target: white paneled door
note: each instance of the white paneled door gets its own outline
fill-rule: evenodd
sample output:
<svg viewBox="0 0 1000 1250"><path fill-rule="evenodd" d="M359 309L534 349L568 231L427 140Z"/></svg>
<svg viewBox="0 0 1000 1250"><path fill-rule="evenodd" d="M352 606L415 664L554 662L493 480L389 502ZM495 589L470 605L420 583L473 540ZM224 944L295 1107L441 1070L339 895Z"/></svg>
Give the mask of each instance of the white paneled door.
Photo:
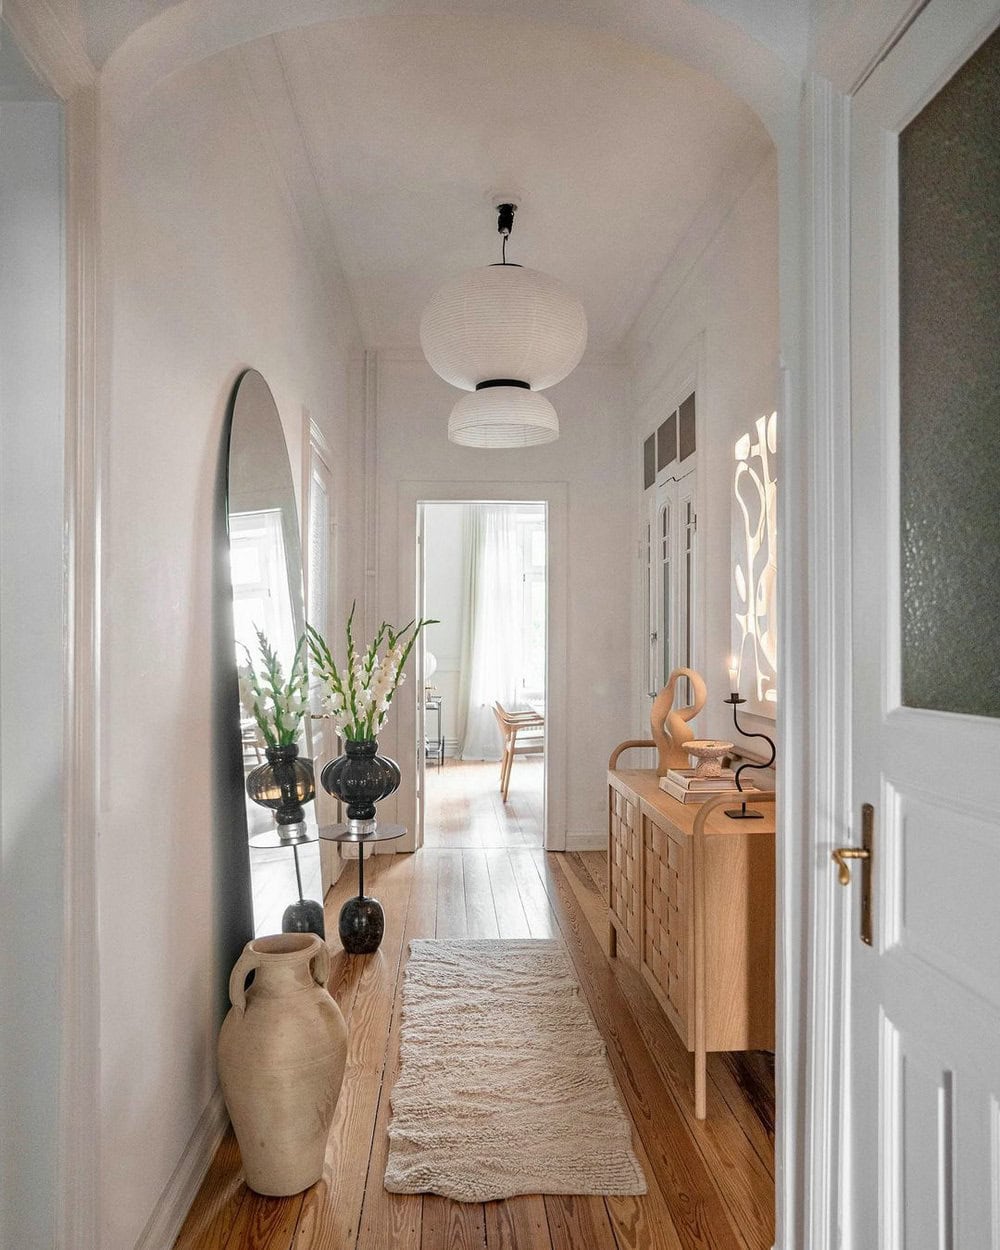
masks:
<svg viewBox="0 0 1000 1250"><path fill-rule="evenodd" d="M975 616L995 588L982 574L995 556L998 531L996 370L997 154L997 4L980 0L932 0L853 99L851 129L851 353L852 359L854 846L862 845L862 804L873 807L869 946L862 938L865 862L850 860L851 919L847 1201L846 1222L853 1250L1000 1250L1000 682L1000 624L985 636Z"/></svg>

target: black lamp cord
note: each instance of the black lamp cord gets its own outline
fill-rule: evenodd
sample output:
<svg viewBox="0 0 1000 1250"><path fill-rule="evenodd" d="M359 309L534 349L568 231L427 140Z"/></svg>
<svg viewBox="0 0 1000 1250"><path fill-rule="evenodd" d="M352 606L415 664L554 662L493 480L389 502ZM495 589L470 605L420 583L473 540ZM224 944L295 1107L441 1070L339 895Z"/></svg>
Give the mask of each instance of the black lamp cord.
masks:
<svg viewBox="0 0 1000 1250"><path fill-rule="evenodd" d="M518 209L515 203L504 203L497 206L497 228L502 237L502 257L501 264L506 266L506 249L507 241L513 227L514 215Z"/></svg>

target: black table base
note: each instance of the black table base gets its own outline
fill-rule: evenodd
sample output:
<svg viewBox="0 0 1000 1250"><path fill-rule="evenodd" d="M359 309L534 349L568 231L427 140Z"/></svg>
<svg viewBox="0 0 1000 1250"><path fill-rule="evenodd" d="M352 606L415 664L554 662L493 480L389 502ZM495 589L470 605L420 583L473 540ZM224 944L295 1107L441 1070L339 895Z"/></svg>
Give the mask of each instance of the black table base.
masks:
<svg viewBox="0 0 1000 1250"><path fill-rule="evenodd" d="M323 827L319 831L320 839L358 846L358 894L345 902L339 916L339 934L345 952L352 955L366 955L374 953L380 946L384 933L384 912L379 900L364 893L364 861L366 844L396 839L405 835L405 827L397 825L381 825L373 822L354 822Z"/></svg>
<svg viewBox="0 0 1000 1250"><path fill-rule="evenodd" d="M339 918L339 935L345 951L349 954L367 954L374 953L380 945L384 934L384 911L379 901L373 897L361 895L347 900L341 910Z"/></svg>
<svg viewBox="0 0 1000 1250"><path fill-rule="evenodd" d="M325 927L323 906L317 900L301 898L287 907L282 917L282 933L313 933L325 940Z"/></svg>

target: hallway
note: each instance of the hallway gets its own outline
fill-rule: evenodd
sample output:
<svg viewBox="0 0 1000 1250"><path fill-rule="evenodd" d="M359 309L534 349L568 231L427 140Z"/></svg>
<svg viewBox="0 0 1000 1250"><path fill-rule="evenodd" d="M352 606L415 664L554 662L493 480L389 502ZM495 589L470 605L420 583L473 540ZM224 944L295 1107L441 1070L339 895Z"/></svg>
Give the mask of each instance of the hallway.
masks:
<svg viewBox="0 0 1000 1250"><path fill-rule="evenodd" d="M478 762L449 759L438 769L428 763L425 775L426 795L424 821L424 846L441 848L541 847L543 843L544 815L544 760L540 757L519 757L515 760L507 803L501 799L498 781L499 764L491 761Z"/></svg>
<svg viewBox="0 0 1000 1250"><path fill-rule="evenodd" d="M175 1250L473 1250L769 1250L773 1240L773 1067L769 1054L710 1055L708 1120L698 1123L692 1113L692 1063L648 991L628 965L607 960L605 946L604 854L596 852L563 855L513 848L424 849L413 855L377 856L373 862L372 889L385 906L387 926L383 947L370 959L346 957L336 937L336 916L352 884L346 873L327 899L327 927L334 956L329 986L350 1025L346 1075L332 1130L323 1181L301 1195L283 1199L260 1198L243 1184L235 1138L228 1132L180 1234ZM390 1093L398 1062L402 974L411 937L564 937L585 995L602 1034L623 1101L635 1127L634 1141L650 1190L641 1198L527 1196L486 1204L461 1204L431 1195L391 1195L383 1189Z"/></svg>

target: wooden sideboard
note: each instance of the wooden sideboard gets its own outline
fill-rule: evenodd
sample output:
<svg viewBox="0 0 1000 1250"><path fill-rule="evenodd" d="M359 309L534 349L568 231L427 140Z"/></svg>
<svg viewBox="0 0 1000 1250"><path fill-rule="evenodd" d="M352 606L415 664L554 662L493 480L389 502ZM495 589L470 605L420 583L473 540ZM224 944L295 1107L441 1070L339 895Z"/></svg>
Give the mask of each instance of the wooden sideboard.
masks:
<svg viewBox="0 0 1000 1250"><path fill-rule="evenodd" d="M702 1120L706 1113L706 1052L774 1048L775 999L775 847L773 794L754 794L751 807L762 812L764 819L733 821L723 811L737 806L731 795L712 798L701 804L682 804L659 789L656 771L614 767L623 748L647 743L626 743L612 754L608 777L608 879L610 955L625 957L638 968L685 1046L695 1055L695 1115Z"/></svg>

